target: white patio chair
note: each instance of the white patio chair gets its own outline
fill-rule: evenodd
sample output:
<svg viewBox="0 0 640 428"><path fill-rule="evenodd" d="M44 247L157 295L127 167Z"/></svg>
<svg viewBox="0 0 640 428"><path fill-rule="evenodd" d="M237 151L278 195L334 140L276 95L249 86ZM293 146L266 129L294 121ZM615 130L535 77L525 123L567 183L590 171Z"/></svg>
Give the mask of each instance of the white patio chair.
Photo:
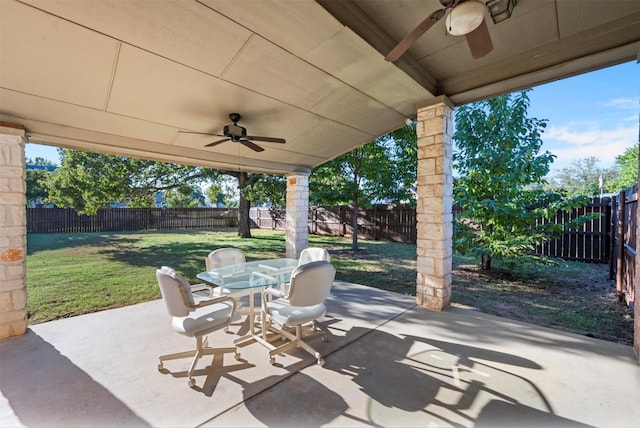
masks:
<svg viewBox="0 0 640 428"><path fill-rule="evenodd" d="M319 365L324 365L321 354L303 340L311 338L308 336L302 337L302 324L313 322L313 332L318 332L316 321L326 313L324 302L329 295L335 276L335 269L330 262L322 260L307 263L297 267L292 273L289 291L285 294L282 290L275 288L267 288L262 292L263 339L269 343L281 337L290 341L278 347L271 346L269 354L271 364L275 364L275 356L300 346L316 358ZM269 331L275 331L277 335L268 337ZM295 334L286 330L291 327L295 328ZM275 296L276 300L268 301L270 296Z"/></svg>
<svg viewBox="0 0 640 428"><path fill-rule="evenodd" d="M236 347L213 348L208 347L206 335L229 325L237 316L235 299L227 296L218 297L210 300L202 300L196 303L193 298L192 289L184 277L175 272L172 268L164 266L156 271L156 275L163 299L169 313L172 317L172 327L179 334L196 338L196 349L188 351L165 355L159 357L158 370L164 370L163 361L193 357L191 365L187 373L189 387L195 386L193 375L198 361L202 356L229 353L234 353L236 359L241 359Z"/></svg>
<svg viewBox="0 0 640 428"><path fill-rule="evenodd" d="M246 259L242 251L236 248L219 248L209 253L205 259L206 269L209 270L232 265L245 263Z"/></svg>
<svg viewBox="0 0 640 428"><path fill-rule="evenodd" d="M323 248L315 247L309 247L302 250L300 254L299 261L299 265L305 264L313 261L317 261L322 260L330 262L330 256L327 250Z"/></svg>
<svg viewBox="0 0 640 428"><path fill-rule="evenodd" d="M330 256L327 250L323 248L317 247L307 247L301 251L298 261L298 266L309 263L314 261L318 261L322 260L330 262ZM287 293L289 289L289 283L285 283L281 285L281 290L285 293Z"/></svg>
<svg viewBox="0 0 640 428"><path fill-rule="evenodd" d="M219 248L209 253L205 259L205 263L207 271L218 268L245 263L246 259L242 251L236 248ZM212 287L211 297L229 296L237 300L245 296L249 296L251 291L247 288L239 289L231 289L220 287ZM237 283L250 280L245 273L238 276L232 276L221 278L227 283ZM250 315L250 309L239 304L238 310L241 315ZM224 329L228 332L228 327Z"/></svg>

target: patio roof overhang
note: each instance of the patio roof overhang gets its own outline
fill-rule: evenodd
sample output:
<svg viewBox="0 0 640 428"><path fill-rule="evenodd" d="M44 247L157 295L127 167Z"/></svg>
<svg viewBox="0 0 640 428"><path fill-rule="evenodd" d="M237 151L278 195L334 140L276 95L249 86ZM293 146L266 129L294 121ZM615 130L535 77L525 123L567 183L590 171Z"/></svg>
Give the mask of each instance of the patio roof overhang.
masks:
<svg viewBox="0 0 640 428"><path fill-rule="evenodd" d="M473 61L463 37L446 36L443 22L436 23L396 64L384 61L389 50L431 12L441 7L437 0L269 1L123 1L1 0L0 9L0 121L23 124L29 141L75 149L226 169L284 174L309 169L399 127L416 115L416 108L444 94L457 105L636 59L640 51L640 2L632 0L553 0L519 1L511 18L496 25L486 18L495 48L486 57ZM182 130L220 133L231 112L238 112L250 134L286 138L286 145L261 144L266 150L259 154L231 142L210 148L202 147L216 137L178 133Z"/></svg>

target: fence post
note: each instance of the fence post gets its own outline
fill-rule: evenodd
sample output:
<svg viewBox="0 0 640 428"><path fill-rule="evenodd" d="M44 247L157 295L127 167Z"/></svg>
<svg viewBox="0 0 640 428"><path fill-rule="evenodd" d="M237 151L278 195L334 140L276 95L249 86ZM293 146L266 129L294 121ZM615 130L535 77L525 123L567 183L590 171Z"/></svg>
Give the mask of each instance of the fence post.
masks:
<svg viewBox="0 0 640 428"><path fill-rule="evenodd" d="M625 225L625 214L626 194L624 190L619 193L618 221L617 234L618 238L616 268L616 294L620 302L624 299L623 284L623 277L624 247L625 241L624 237Z"/></svg>
<svg viewBox="0 0 640 428"><path fill-rule="evenodd" d="M312 221L313 221L312 225L312 229L314 234L317 234L318 226L318 207L316 206L315 205L312 209Z"/></svg>
<svg viewBox="0 0 640 428"><path fill-rule="evenodd" d="M378 205L374 203L373 208L373 213L372 213L374 228L374 237L373 235L374 240L379 240L380 238L380 229L379 231L380 226L380 222L378 218Z"/></svg>
<svg viewBox="0 0 640 428"><path fill-rule="evenodd" d="M605 263L610 260L611 255L610 248L610 231L609 231L611 220L611 198L605 198L601 200L601 207L600 209L601 217L600 221L601 225L601 231L604 231L602 242L602 262ZM611 274L610 275L610 279L612 279Z"/></svg>
<svg viewBox="0 0 640 428"><path fill-rule="evenodd" d="M618 211L617 204L618 197L612 196L610 204L610 221L609 225L610 231L610 254L609 269L610 267L609 276L609 280L614 280L614 275L615 271L614 266L617 261L617 256L614 260L615 250L616 246L615 245L617 233L617 215Z"/></svg>

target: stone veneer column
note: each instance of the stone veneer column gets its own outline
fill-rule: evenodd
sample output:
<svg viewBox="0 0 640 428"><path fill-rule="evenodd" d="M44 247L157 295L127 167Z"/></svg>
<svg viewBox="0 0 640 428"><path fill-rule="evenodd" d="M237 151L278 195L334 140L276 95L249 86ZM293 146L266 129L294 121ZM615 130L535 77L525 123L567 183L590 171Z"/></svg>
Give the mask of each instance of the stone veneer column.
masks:
<svg viewBox="0 0 640 428"><path fill-rule="evenodd" d="M443 310L449 307L451 296L452 245L453 227L452 204L453 180L452 175L452 117L453 105L445 96L437 97L430 105L418 109L417 120L418 154L417 197L417 287L416 292L417 304L434 310Z"/></svg>
<svg viewBox="0 0 640 428"><path fill-rule="evenodd" d="M25 129L20 125L0 123L0 338L22 335L26 332L27 323L26 256L26 206L25 156L24 152L25 144Z"/></svg>
<svg viewBox="0 0 640 428"><path fill-rule="evenodd" d="M289 258L298 258L302 250L308 246L308 212L309 190L309 172L297 172L287 175L286 206L286 256Z"/></svg>

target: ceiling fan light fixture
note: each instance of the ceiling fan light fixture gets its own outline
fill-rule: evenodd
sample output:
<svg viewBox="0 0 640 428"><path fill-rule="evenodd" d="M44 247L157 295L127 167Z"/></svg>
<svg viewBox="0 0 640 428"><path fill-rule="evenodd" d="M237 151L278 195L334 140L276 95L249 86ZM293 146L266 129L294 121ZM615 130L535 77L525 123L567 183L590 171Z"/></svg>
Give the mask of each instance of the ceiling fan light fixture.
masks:
<svg viewBox="0 0 640 428"><path fill-rule="evenodd" d="M487 7L494 23L497 24L511 17L514 7L517 3L517 0L489 0L487 3Z"/></svg>
<svg viewBox="0 0 640 428"><path fill-rule="evenodd" d="M486 9L485 4L478 0L467 0L451 9L445 17L445 23L447 32L452 35L457 36L468 34L474 30L483 22Z"/></svg>

